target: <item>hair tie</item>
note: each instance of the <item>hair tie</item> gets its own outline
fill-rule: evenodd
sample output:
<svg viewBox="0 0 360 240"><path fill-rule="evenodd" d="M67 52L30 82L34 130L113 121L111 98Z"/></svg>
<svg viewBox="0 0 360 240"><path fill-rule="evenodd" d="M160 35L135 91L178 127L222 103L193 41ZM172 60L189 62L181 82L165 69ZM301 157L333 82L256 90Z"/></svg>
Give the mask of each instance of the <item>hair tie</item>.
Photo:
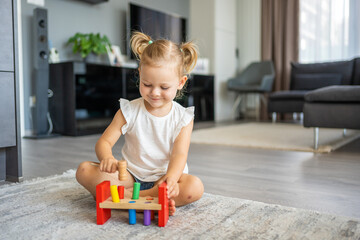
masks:
<svg viewBox="0 0 360 240"><path fill-rule="evenodd" d="M151 41L150 39L148 43L149 45L153 43L152 39Z"/></svg>
<svg viewBox="0 0 360 240"><path fill-rule="evenodd" d="M181 48L180 49L180 50L183 54L183 49Z"/></svg>

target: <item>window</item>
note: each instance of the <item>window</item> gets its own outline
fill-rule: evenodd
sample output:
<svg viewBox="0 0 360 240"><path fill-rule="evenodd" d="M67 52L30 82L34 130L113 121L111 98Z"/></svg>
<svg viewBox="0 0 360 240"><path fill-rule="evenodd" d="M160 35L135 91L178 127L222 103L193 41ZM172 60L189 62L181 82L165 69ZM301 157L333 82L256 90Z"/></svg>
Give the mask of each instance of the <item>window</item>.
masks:
<svg viewBox="0 0 360 240"><path fill-rule="evenodd" d="M360 1L356 0L300 0L300 32L299 61L304 63L311 62L317 62L343 60L349 59L360 55Z"/></svg>

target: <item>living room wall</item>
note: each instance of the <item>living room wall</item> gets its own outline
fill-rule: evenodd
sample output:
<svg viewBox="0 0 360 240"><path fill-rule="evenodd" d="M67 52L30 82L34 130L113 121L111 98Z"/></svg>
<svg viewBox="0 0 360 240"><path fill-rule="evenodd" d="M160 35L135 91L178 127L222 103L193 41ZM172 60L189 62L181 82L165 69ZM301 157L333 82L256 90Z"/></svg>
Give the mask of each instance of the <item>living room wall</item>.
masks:
<svg viewBox="0 0 360 240"><path fill-rule="evenodd" d="M237 43L238 53L237 72L239 73L242 71L252 62L261 60L261 0L254 0L250 1L246 0L238 0L237 13ZM258 95L254 94L253 95L249 94L247 101L247 107L251 109L255 109L256 107ZM250 117L250 114L247 115Z"/></svg>
<svg viewBox="0 0 360 240"><path fill-rule="evenodd" d="M236 12L237 0L190 0L190 6L191 28L190 35L192 39L197 39L201 56L209 59L210 63L210 72L215 75L214 92L214 114L216 122L232 119L231 107L233 102L231 96L227 90L226 86L226 82L229 78L234 76L236 71L236 59L235 55L236 45ZM207 14L198 14L205 12Z"/></svg>
<svg viewBox="0 0 360 240"><path fill-rule="evenodd" d="M128 3L131 2L151 8L166 12L177 14L188 19L189 17L189 0L141 0L133 1L125 0L121 1L117 0L110 0L107 2L95 5L76 0L45 0L45 7L48 11L48 27L49 39L54 47L58 49L61 61L80 59L79 56L76 56L71 53L71 47L65 45L68 38L78 32L82 32L86 33L90 32L106 34L112 43L121 47L121 51L125 54L126 36L126 15L128 7ZM23 94L22 101L23 107L22 122L23 128L22 135L31 130L30 106L29 101L31 93L31 78L33 69L32 24L33 9L39 6L28 3L28 0L21 0L22 50L22 59L23 73L22 78Z"/></svg>
<svg viewBox="0 0 360 240"><path fill-rule="evenodd" d="M237 42L238 50L239 54L238 59L237 71L240 72L249 64L254 61L260 61L261 57L261 0L238 0L237 13Z"/></svg>
<svg viewBox="0 0 360 240"><path fill-rule="evenodd" d="M228 79L235 76L237 72L242 71L249 63L260 60L260 42L261 20L260 10L261 4L261 0L190 0L190 37L197 40L199 47L201 56L210 59L210 72L215 75L215 121L227 121L233 119L232 107L236 97L234 93L228 91L226 83ZM199 14L199 12L206 12L206 14ZM238 50L238 56L236 56L236 50ZM254 102L251 98L249 103Z"/></svg>

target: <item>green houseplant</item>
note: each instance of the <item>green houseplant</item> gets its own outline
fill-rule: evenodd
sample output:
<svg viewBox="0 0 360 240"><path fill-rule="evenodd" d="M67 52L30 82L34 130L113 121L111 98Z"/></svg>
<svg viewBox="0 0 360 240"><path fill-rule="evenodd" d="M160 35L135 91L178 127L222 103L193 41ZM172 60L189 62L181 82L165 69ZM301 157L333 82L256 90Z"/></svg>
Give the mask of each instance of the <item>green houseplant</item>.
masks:
<svg viewBox="0 0 360 240"><path fill-rule="evenodd" d="M107 47L111 49L111 44L107 36L105 35L101 36L100 33L95 34L93 33L83 34L85 33L76 33L76 34L68 39L67 44L67 45L72 44L73 44L72 52L76 54L76 53L80 53L82 58L86 58L89 54L93 53L97 55L107 53Z"/></svg>

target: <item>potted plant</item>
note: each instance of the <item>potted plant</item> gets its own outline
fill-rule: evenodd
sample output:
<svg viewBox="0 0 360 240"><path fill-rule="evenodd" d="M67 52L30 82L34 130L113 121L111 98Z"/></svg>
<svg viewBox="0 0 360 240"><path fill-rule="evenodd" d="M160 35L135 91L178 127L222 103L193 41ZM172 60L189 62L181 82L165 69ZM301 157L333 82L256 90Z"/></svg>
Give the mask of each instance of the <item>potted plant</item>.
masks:
<svg viewBox="0 0 360 240"><path fill-rule="evenodd" d="M76 33L76 34L68 39L67 43L67 45L72 44L73 44L72 52L76 54L76 53L80 53L82 58L85 59L88 55L92 53L98 55L102 54L107 53L107 49L110 48L111 50L111 44L107 36L105 35L101 36L100 33L95 34L93 33L83 34L85 33Z"/></svg>

